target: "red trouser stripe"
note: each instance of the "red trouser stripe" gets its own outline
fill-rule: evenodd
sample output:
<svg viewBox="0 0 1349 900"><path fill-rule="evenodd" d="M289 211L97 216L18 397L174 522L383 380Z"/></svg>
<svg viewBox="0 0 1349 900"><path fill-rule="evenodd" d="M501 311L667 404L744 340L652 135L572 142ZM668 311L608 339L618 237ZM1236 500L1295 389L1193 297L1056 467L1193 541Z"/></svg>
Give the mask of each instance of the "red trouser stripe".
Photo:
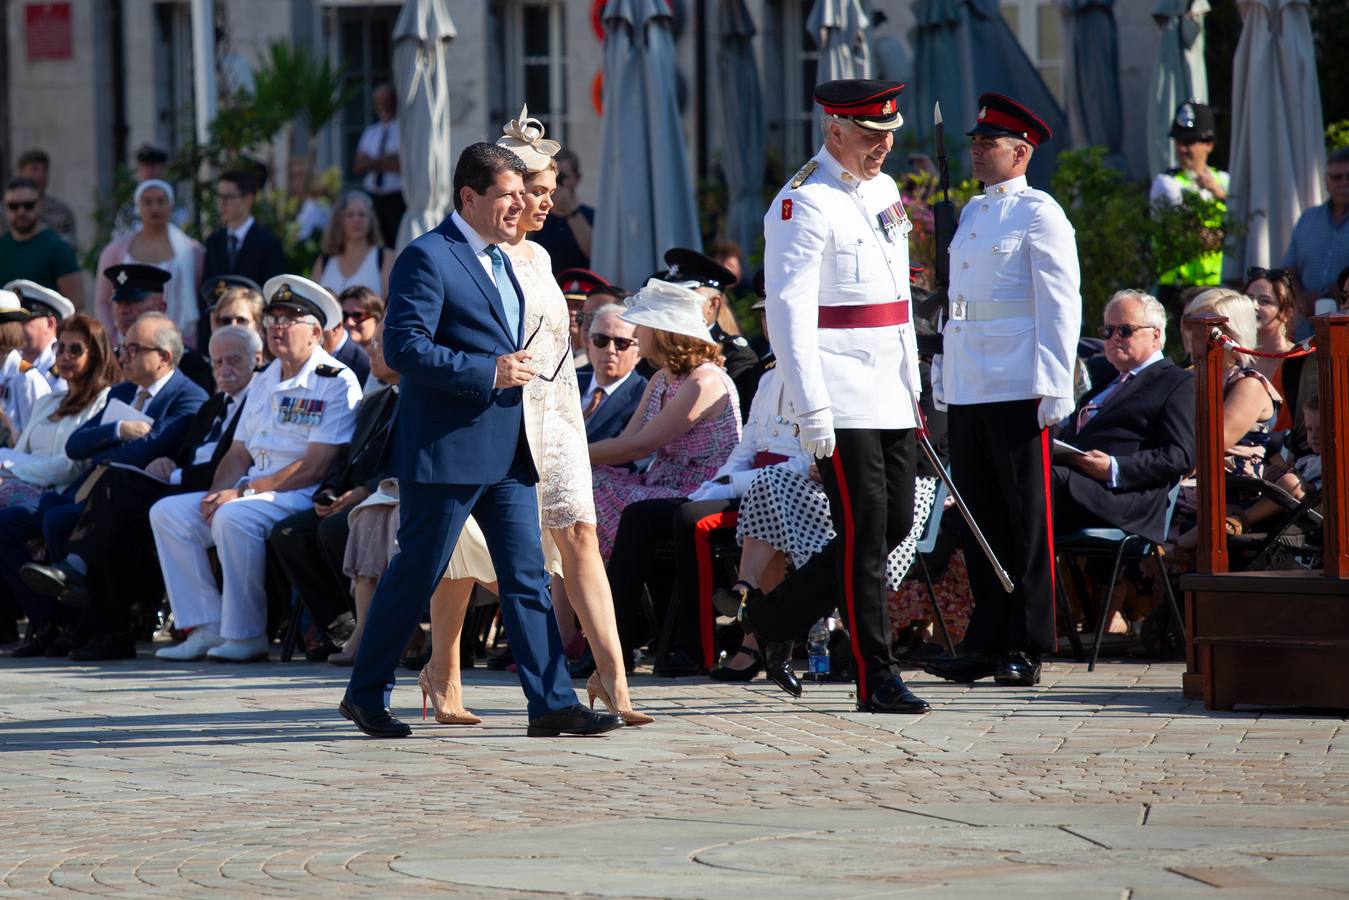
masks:
<svg viewBox="0 0 1349 900"><path fill-rule="evenodd" d="M699 629L705 667L712 668L715 641L713 611L711 600L713 589L712 557L710 537L712 532L719 529L735 527L738 521L738 513L734 510L709 515L694 522L693 538L696 552L698 580L698 591Z"/></svg>
<svg viewBox="0 0 1349 900"><path fill-rule="evenodd" d="M857 686L859 704L865 704L869 696L868 674L858 638L859 630L855 607L855 522L850 494L841 459L841 455L836 451L831 458L838 486L844 522L835 524L836 530L843 538L844 556L844 595L847 611L852 650L858 673Z"/></svg>
<svg viewBox="0 0 1349 900"><path fill-rule="evenodd" d="M1053 646L1056 651L1058 638L1057 625L1057 592L1053 517L1052 474L1051 470L1052 452L1049 429L1042 429L1041 434L1041 445L1044 485L1044 496L1046 523L1046 536L1048 545L1050 585L1051 589L1050 602Z"/></svg>

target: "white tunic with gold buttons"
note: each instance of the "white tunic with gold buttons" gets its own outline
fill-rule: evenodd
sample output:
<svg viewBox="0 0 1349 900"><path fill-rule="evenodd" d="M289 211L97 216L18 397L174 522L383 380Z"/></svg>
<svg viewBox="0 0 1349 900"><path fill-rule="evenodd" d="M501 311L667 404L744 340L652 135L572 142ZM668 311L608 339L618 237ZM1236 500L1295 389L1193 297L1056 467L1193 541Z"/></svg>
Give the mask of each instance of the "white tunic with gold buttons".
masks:
<svg viewBox="0 0 1349 900"><path fill-rule="evenodd" d="M789 399L799 415L830 408L836 429L901 429L915 427L912 398L921 391L913 323L870 328L818 328L819 307L881 304L910 299L907 236L912 224L899 217L887 228L878 217L887 210L899 209L900 195L893 179L883 174L865 182L846 170L823 147L812 160L816 166L797 187L800 174L779 192L765 218L765 273L767 329Z"/></svg>
<svg viewBox="0 0 1349 900"><path fill-rule="evenodd" d="M965 207L950 247L949 319L944 329L944 355L932 369L936 395L947 404L971 404L1031 399L1038 397L1072 398L1074 363L1081 324L1080 277L1074 231L1059 205L1047 193L1030 188L1023 176L989 187L986 194L975 196Z"/></svg>

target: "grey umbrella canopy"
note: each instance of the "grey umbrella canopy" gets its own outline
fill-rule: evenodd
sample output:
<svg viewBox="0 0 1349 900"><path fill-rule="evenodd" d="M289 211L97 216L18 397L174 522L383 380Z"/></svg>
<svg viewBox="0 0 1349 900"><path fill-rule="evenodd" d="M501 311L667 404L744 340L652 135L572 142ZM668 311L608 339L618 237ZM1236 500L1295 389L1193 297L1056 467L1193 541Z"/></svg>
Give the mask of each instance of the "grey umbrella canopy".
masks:
<svg viewBox="0 0 1349 900"><path fill-rule="evenodd" d="M1113 8L1116 0L1060 0L1070 60L1070 78L1066 86L1075 142L1079 144L1104 146L1112 163L1123 169L1122 144L1122 111L1118 33Z"/></svg>
<svg viewBox="0 0 1349 900"><path fill-rule="evenodd" d="M1151 173L1155 174L1175 166L1174 151L1168 133L1177 108L1189 98L1207 102L1208 90L1204 53L1203 18L1209 11L1209 0L1158 0L1153 13L1154 20L1161 30L1155 66L1150 80L1147 126L1148 161Z"/></svg>
<svg viewBox="0 0 1349 900"><path fill-rule="evenodd" d="M975 94L990 91L1008 96L1032 110L1047 124L1053 133L1053 139L1035 150L1028 171L1031 184L1047 190L1055 168L1058 150L1069 143L1069 130L1066 115L1001 15L998 0L960 0L964 16L963 45L961 49L962 62L971 74L971 81ZM947 120L965 130L973 125L973 116L962 122L953 119Z"/></svg>
<svg viewBox="0 0 1349 900"><path fill-rule="evenodd" d="M867 32L870 22L860 0L816 0L804 27L816 42L819 54L816 83L820 84L837 79L870 78L872 70Z"/></svg>
<svg viewBox="0 0 1349 900"><path fill-rule="evenodd" d="M445 0L408 0L401 10L393 32L393 69L399 102L400 165L406 208L394 245L399 249L436 226L451 209L453 162L450 158L449 79L447 71L447 45L457 34Z"/></svg>
<svg viewBox="0 0 1349 900"><path fill-rule="evenodd" d="M762 218L765 205L761 196L765 159L763 132L763 100L752 41L756 32L753 21L743 0L721 0L718 11L720 36L717 58L722 136L722 170L726 178L728 198L725 236L737 243L747 257L753 253L762 231ZM742 258L742 272L747 261Z"/></svg>
<svg viewBox="0 0 1349 900"><path fill-rule="evenodd" d="M605 31L603 66L603 122L600 176L591 259L594 271L619 284L635 287L663 266L664 251L675 246L702 248L693 187L676 95L675 53L669 6L662 0L609 0L602 15Z"/></svg>
<svg viewBox="0 0 1349 900"><path fill-rule="evenodd" d="M916 0L913 6L915 21L910 37L914 50L914 81L899 99L907 128L922 152L931 153L933 149L933 120L934 104L939 101L942 107L948 144L954 148L964 143L961 133L974 122L972 107L975 94L967 69L961 65L961 53L963 21L958 0ZM963 156L953 153L951 161L957 168Z"/></svg>
<svg viewBox="0 0 1349 900"><path fill-rule="evenodd" d="M1224 276L1239 279L1248 265L1268 266L1279 264L1290 242L1294 225L1303 211L1324 201L1323 189L1325 165L1322 113L1308 0L1239 0L1243 26L1233 65L1231 175L1228 206L1233 221L1247 223L1247 232L1229 241L1224 252Z"/></svg>

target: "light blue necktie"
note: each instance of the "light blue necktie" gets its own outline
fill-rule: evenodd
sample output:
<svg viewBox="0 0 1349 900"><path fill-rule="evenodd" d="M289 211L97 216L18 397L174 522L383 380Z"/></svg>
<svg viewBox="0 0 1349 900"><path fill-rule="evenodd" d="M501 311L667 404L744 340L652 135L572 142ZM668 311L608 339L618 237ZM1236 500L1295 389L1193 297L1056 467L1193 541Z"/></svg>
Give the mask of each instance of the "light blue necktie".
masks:
<svg viewBox="0 0 1349 900"><path fill-rule="evenodd" d="M487 252L492 260L492 272L504 310L506 319L511 326L512 340L518 344L519 338L521 310L520 298L508 273L502 252L497 245L488 245Z"/></svg>

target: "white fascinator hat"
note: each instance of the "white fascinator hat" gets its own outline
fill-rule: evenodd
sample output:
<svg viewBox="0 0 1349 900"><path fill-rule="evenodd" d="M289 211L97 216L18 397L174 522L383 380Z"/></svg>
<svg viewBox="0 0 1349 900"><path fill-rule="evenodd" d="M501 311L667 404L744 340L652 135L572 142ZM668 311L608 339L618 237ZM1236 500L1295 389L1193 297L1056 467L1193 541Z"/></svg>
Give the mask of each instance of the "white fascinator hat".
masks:
<svg viewBox="0 0 1349 900"><path fill-rule="evenodd" d="M534 118L528 117L527 105L523 105L519 117L510 121L503 129L503 136L498 139L497 144L513 151L524 163L528 172L532 174L540 172L548 168L553 158L561 149L561 145L556 141L544 139L544 127L540 121Z"/></svg>
<svg viewBox="0 0 1349 900"><path fill-rule="evenodd" d="M704 313L706 298L695 291L682 285L653 278L632 297L627 301L628 305L619 318L631 323L694 338L712 345L716 344L705 322Z"/></svg>

